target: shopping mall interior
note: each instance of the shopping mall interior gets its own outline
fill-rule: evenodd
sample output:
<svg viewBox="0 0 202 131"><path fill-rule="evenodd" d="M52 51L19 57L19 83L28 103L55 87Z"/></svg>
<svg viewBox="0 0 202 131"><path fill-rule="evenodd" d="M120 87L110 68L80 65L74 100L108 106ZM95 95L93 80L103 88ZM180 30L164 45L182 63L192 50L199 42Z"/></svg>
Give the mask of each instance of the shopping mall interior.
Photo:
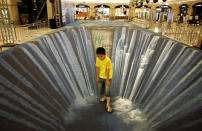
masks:
<svg viewBox="0 0 202 131"><path fill-rule="evenodd" d="M35 131L39 130L72 131L121 131L202 131L202 82L202 0L0 0L0 120L0 131ZM99 58L96 51L99 46L105 48L104 59L109 59L112 68L108 69L109 66L97 67L97 62ZM111 69L113 74L109 81L109 73L105 79L100 78L99 69L104 68L104 73ZM105 95L109 86L109 94ZM100 84L103 90L98 89ZM107 95L106 99L102 96Z"/></svg>

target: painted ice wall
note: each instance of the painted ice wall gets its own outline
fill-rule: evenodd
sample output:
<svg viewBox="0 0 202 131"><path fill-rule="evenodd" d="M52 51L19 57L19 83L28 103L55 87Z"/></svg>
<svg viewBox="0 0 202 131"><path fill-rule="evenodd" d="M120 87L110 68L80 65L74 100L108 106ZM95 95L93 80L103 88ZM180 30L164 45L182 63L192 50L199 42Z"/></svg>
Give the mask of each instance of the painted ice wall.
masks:
<svg viewBox="0 0 202 131"><path fill-rule="evenodd" d="M114 36L112 58L113 68L115 73L112 82L112 92L115 96L118 95L131 100L146 116L148 125L154 129L161 131L172 130L198 130L200 127L200 114L202 107L202 103L200 102L202 91L202 52L166 38L149 33L145 31L125 28L116 28Z"/></svg>
<svg viewBox="0 0 202 131"><path fill-rule="evenodd" d="M60 29L53 33L42 36L34 41L13 48L0 54L0 112L1 130L13 129L11 127L17 127L21 130L65 130L64 121L64 114L67 114L68 109L72 103L80 99L90 96L97 96L97 89L95 79L95 61L94 50L90 30L85 27L76 27L78 28ZM111 89L111 94L115 96L120 96L133 102L145 115L149 126L155 130L163 131L170 130L196 130L200 128L201 120L201 112L202 108L201 104L202 80L202 52L198 50L155 34L138 29L130 29L126 27L115 27L111 56L114 72Z"/></svg>
<svg viewBox="0 0 202 131"><path fill-rule="evenodd" d="M92 40L94 47L95 51L98 47L104 47L106 51L106 55L109 57L111 57L112 52L113 36L114 30L113 28L105 27L95 27L97 28L92 28L91 31Z"/></svg>

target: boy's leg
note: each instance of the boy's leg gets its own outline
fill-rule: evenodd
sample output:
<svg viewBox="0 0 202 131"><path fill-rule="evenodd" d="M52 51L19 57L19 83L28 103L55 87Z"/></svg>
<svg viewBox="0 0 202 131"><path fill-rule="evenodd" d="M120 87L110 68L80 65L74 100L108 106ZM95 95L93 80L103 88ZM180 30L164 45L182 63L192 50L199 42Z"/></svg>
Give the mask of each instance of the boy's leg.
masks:
<svg viewBox="0 0 202 131"><path fill-rule="evenodd" d="M105 83L105 94L107 101L107 105L106 105L108 112L112 112L112 110L110 104L110 86L107 86Z"/></svg>
<svg viewBox="0 0 202 131"><path fill-rule="evenodd" d="M106 99L105 92L105 81L106 80L102 79L102 90L101 91L103 95L102 100L103 101L107 100Z"/></svg>
<svg viewBox="0 0 202 131"><path fill-rule="evenodd" d="M98 92L100 99L100 101L104 101L105 100L105 96L103 96L104 92L103 94L103 81L104 80L100 79L98 85Z"/></svg>

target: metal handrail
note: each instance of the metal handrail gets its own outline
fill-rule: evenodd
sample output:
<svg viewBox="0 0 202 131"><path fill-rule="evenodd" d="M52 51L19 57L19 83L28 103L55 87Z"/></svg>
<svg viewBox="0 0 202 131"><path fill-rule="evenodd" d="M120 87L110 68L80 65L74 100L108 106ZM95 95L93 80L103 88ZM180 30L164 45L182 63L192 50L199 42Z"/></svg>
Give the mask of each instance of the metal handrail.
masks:
<svg viewBox="0 0 202 131"><path fill-rule="evenodd" d="M52 30L48 28L48 21L39 21L35 23L33 23L22 25L18 25L16 26L12 25L12 31L14 35L14 40L13 44L9 44L11 45L7 47L11 47L21 43L23 43L44 34ZM4 44L3 43L3 39L1 35L0 38L0 44L1 48L6 47L8 46Z"/></svg>

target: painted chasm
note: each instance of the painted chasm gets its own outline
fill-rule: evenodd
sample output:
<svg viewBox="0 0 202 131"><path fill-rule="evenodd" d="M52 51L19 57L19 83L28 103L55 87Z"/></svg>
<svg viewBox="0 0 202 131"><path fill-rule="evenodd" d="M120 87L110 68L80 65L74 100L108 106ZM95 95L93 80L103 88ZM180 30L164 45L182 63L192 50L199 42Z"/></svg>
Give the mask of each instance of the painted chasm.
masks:
<svg viewBox="0 0 202 131"><path fill-rule="evenodd" d="M5 131L13 130L26 131L44 130L69 131L78 131L82 130L89 131L148 131L152 130L163 131L168 131L201 130L202 118L201 119L202 109L202 52L198 50L164 37L139 28L119 27L118 26L111 28L113 35L111 46L111 57L113 68L113 77L111 87L112 102L113 113L110 114L105 111L105 105L98 102L97 86L95 80L96 76L95 67L95 44L93 44L91 29L90 27L78 26L79 27L63 28L11 49L0 54L0 130Z"/></svg>

